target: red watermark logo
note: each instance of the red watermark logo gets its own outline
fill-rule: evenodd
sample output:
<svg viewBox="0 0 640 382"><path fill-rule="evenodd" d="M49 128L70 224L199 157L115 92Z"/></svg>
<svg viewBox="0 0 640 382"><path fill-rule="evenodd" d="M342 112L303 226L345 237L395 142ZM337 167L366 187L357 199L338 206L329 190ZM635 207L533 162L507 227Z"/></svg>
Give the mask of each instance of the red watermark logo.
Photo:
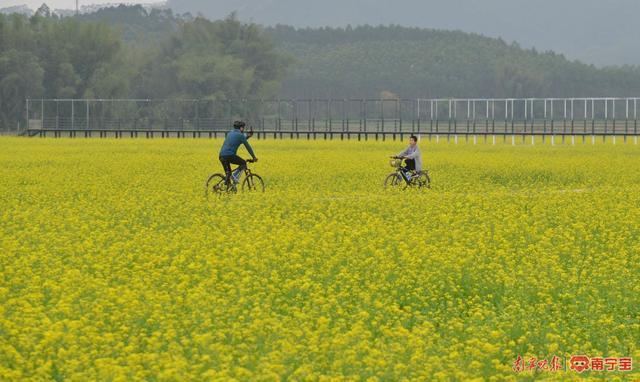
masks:
<svg viewBox="0 0 640 382"><path fill-rule="evenodd" d="M568 371L581 374L585 372L629 372L633 371L633 362L631 357L591 357L584 355L572 355L567 363L566 358L559 357L555 355L549 359L539 359L535 357L524 358L519 354L513 363L512 368L516 373L529 372L551 372Z"/></svg>
<svg viewBox="0 0 640 382"><path fill-rule="evenodd" d="M538 359L535 357L530 357L526 360L519 354L517 358L514 362L512 367L515 372L518 373L529 371L533 371L556 372L564 370L562 360L559 356L554 356L549 359Z"/></svg>

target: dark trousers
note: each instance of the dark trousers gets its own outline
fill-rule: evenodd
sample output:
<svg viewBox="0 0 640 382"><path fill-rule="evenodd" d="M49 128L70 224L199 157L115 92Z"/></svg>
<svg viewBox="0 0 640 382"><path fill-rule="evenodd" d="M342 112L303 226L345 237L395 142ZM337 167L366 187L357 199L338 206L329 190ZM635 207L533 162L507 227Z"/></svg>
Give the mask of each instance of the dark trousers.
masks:
<svg viewBox="0 0 640 382"><path fill-rule="evenodd" d="M238 167L242 172L246 167L246 161L237 155L231 155L229 156L220 156L219 159L222 165L226 175L226 180L228 184L231 177L231 163L240 166Z"/></svg>
<svg viewBox="0 0 640 382"><path fill-rule="evenodd" d="M415 160L413 159L405 159L405 169L411 171L415 171Z"/></svg>

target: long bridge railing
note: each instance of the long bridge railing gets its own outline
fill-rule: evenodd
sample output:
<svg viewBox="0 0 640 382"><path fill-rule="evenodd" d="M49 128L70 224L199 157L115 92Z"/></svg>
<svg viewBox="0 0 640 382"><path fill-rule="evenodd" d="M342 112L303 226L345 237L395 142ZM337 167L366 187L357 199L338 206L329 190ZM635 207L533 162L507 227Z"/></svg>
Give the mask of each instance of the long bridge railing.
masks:
<svg viewBox="0 0 640 382"><path fill-rule="evenodd" d="M329 139L359 137L380 139L401 137L407 134L434 135L527 135L638 136L638 108L640 101L639 97L619 98L606 97L598 98L416 99L309 99L287 100L201 100L197 99L165 100L137 99L27 99L26 104L26 133L32 136L89 136L203 137L216 137L227 132L235 119L247 120L259 138L295 138L308 137Z"/></svg>

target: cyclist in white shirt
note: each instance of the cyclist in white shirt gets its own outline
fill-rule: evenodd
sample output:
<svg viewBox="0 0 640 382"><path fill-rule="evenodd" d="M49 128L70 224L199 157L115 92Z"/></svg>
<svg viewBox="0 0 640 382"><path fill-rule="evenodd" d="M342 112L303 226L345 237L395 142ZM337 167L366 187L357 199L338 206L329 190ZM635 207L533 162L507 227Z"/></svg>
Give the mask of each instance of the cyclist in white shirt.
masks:
<svg viewBox="0 0 640 382"><path fill-rule="evenodd" d="M414 171L419 174L422 170L422 158L421 153L417 145L417 136L411 135L409 139L409 146L403 151L395 156L399 159L405 159L405 169L409 171Z"/></svg>

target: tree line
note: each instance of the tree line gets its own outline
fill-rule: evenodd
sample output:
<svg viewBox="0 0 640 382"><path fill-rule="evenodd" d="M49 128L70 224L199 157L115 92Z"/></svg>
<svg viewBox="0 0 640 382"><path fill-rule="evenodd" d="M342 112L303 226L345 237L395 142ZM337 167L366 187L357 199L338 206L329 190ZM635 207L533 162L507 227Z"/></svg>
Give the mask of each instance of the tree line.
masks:
<svg viewBox="0 0 640 382"><path fill-rule="evenodd" d="M169 12L146 12L141 6L131 7L121 6L101 13L87 16L60 18L42 9L30 18L16 14L0 16L0 126L11 127L24 120L26 98L149 98L153 99L192 98L215 100L276 96L282 79L290 61L288 57L277 50L271 41L258 26L239 22L234 16L216 22L199 17L175 17Z"/></svg>
<svg viewBox="0 0 640 382"><path fill-rule="evenodd" d="M640 64L640 51L636 49L638 37L637 16L640 12L640 3L636 0L570 0L548 1L514 0L395 0L327 0L314 2L289 0L270 1L260 0L168 0L167 5L177 12L197 11L212 19L222 18L234 9L239 10L239 18L265 25L290 24L297 27L313 27L395 23L419 27L480 33L493 37L502 37L509 41L517 41L524 46L550 49L598 66L630 64Z"/></svg>
<svg viewBox="0 0 640 382"><path fill-rule="evenodd" d="M62 18L42 9L30 18L18 15L0 15L0 127L12 127L24 118L24 99L29 98L140 98L148 99L193 98L212 100L276 98L360 98L396 96L406 98L637 96L640 88L640 68L631 66L599 68L568 59L557 53L523 49L515 43L468 33L396 26L365 26L341 28L297 28L281 25L266 28L253 24L240 22L233 14L223 20L213 21L187 14L177 15L168 10L147 11L140 6L121 6L85 15Z"/></svg>
<svg viewBox="0 0 640 382"><path fill-rule="evenodd" d="M397 26L365 26L341 28L296 28L282 25L266 29L270 36L282 50L295 57L296 63L285 78L282 93L288 97L376 97L384 90L406 98L427 97L577 97L600 96L637 96L640 88L640 68L631 66L598 68L576 61L567 60L563 55L549 51L540 53L534 49L523 49L516 43L509 44L502 40L469 33Z"/></svg>

